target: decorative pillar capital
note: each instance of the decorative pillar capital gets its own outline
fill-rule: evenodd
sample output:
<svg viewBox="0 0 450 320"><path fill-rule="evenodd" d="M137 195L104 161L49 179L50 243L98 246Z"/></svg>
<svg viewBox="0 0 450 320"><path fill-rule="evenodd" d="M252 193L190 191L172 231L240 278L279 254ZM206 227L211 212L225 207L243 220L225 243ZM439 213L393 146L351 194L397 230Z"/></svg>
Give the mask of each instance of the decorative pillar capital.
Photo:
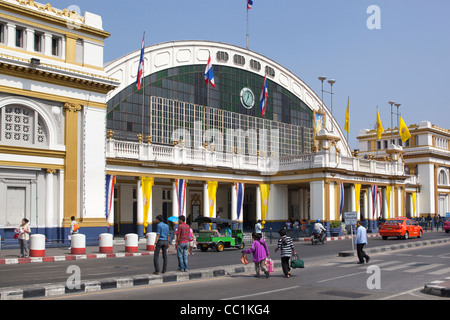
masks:
<svg viewBox="0 0 450 320"><path fill-rule="evenodd" d="M82 106L81 105L68 102L67 101L64 105L64 109L69 112L73 112L75 113L82 110Z"/></svg>

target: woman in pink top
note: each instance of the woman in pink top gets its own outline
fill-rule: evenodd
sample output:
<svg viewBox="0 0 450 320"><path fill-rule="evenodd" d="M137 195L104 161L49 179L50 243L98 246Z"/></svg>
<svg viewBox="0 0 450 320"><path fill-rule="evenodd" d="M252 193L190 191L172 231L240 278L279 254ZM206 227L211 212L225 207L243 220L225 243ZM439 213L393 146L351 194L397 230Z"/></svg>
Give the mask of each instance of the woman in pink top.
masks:
<svg viewBox="0 0 450 320"><path fill-rule="evenodd" d="M15 230L18 234L18 239L20 246L20 257L23 257L28 258L29 254L28 245L27 241L29 240L29 235L31 232L30 228L28 224L29 221L25 218L24 218L21 225Z"/></svg>
<svg viewBox="0 0 450 320"><path fill-rule="evenodd" d="M248 254L253 253L253 260L255 264L256 277L260 278L260 271L262 270L265 274L267 279L270 274L265 265L265 261L268 255L269 251L267 245L264 240L257 233L253 232L252 235L253 240L254 240L251 248L243 251L243 253Z"/></svg>

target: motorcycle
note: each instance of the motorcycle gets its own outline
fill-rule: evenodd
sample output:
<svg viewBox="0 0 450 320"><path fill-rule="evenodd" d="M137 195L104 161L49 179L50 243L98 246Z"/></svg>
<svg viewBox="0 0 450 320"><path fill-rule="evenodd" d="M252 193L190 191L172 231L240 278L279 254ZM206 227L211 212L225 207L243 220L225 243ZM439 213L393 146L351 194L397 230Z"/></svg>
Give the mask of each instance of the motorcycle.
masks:
<svg viewBox="0 0 450 320"><path fill-rule="evenodd" d="M311 241L312 245L318 244L320 243L325 244L327 241L327 232L326 230L322 230L322 231L320 234L314 233L311 235Z"/></svg>

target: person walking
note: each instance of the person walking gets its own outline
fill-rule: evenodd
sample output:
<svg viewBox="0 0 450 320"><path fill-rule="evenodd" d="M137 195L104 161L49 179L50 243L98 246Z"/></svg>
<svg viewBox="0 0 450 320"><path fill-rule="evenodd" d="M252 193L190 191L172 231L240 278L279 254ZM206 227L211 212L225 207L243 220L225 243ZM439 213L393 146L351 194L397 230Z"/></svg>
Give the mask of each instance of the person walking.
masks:
<svg viewBox="0 0 450 320"><path fill-rule="evenodd" d="M163 216L159 214L156 218L156 223L157 223L155 244L154 261L154 268L155 270L153 274L159 275L160 271L159 260L159 255L162 250L163 265L162 274L166 273L167 269L167 253L168 247L169 231L170 233L169 226L163 222Z"/></svg>
<svg viewBox="0 0 450 320"><path fill-rule="evenodd" d="M188 256L189 252L190 228L185 222L185 216L179 216L179 224L177 229L175 233L176 239L176 246L178 261L178 271L187 272L188 270Z"/></svg>
<svg viewBox="0 0 450 320"><path fill-rule="evenodd" d="M366 244L368 243L367 239L367 235L366 228L362 226L361 221L357 221L357 228L356 239L355 243L357 247L357 253L359 260L358 264L364 264L364 258L366 261L366 263L369 263L370 258L365 252L363 249Z"/></svg>
<svg viewBox="0 0 450 320"><path fill-rule="evenodd" d="M269 254L269 250L267 245L263 238L259 236L255 231L252 234L253 243L251 248L246 250L242 251L242 253L247 254L253 254L253 259L255 266L256 275L254 276L259 278L261 270L265 273L267 279L270 275L268 268L266 268L265 261Z"/></svg>
<svg viewBox="0 0 450 320"><path fill-rule="evenodd" d="M255 233L259 235L261 239L262 237L262 221L260 220L259 219L255 225Z"/></svg>
<svg viewBox="0 0 450 320"><path fill-rule="evenodd" d="M21 225L15 230L18 234L18 239L20 247L20 257L28 258L29 256L29 252L28 245L27 241L29 240L29 235L31 232L29 225L29 220L25 218L22 221Z"/></svg>
<svg viewBox="0 0 450 320"><path fill-rule="evenodd" d="M71 222L69 234L69 238L70 242L72 239L72 235L80 233L79 232L79 226L77 222L76 221L74 216L71 216ZM69 250L71 250L71 246L70 245Z"/></svg>
<svg viewBox="0 0 450 320"><path fill-rule="evenodd" d="M274 252L276 252L281 249L281 259L282 269L284 274L286 278L290 278L291 275L290 270L290 260L292 256L297 254L295 250L292 238L286 235L286 230L282 229L278 231L280 238L278 241L278 245Z"/></svg>

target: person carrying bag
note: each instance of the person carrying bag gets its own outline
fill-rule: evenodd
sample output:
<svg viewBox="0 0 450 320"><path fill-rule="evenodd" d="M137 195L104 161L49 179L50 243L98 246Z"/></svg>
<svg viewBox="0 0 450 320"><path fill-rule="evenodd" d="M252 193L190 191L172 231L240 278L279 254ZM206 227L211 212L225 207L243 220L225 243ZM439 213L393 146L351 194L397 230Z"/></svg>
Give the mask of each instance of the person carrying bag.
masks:
<svg viewBox="0 0 450 320"><path fill-rule="evenodd" d="M282 229L278 231L280 238L278 241L278 245L274 252L276 252L281 249L281 261L283 272L286 278L290 278L291 275L290 260L293 255L297 255L295 251L295 250L292 238L287 236L285 231L286 230Z"/></svg>

